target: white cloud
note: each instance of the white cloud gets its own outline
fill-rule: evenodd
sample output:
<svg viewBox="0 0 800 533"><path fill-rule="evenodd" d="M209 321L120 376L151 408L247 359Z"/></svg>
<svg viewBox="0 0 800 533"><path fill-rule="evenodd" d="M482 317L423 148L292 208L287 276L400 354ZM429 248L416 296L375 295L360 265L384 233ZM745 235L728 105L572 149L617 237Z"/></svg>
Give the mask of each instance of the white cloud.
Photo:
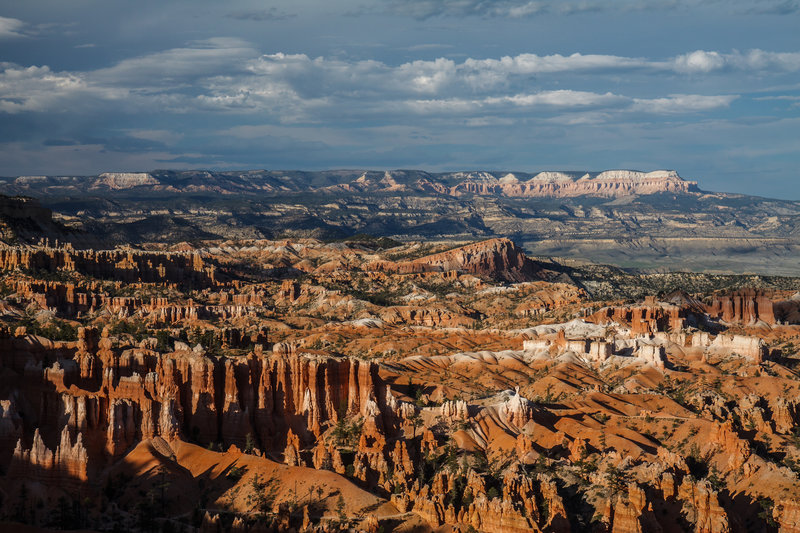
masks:
<svg viewBox="0 0 800 533"><path fill-rule="evenodd" d="M502 126L504 127L511 126L515 123L514 118L489 116L483 116L479 117L469 118L464 121L464 124L469 127L487 127Z"/></svg>
<svg viewBox="0 0 800 533"><path fill-rule="evenodd" d="M546 12L547 8L543 2L531 1L520 5L508 7L506 12L509 17L518 18L534 15Z"/></svg>
<svg viewBox="0 0 800 533"><path fill-rule="evenodd" d="M753 99L759 101L796 101L800 100L800 95L775 95L773 96L769 96L757 97Z"/></svg>
<svg viewBox="0 0 800 533"><path fill-rule="evenodd" d="M123 60L111 67L97 70L91 73L91 78L102 84L145 87L156 87L183 82L192 82L200 78L213 76L228 72L242 71L246 60L257 56L256 51L242 40L233 38L213 38L191 43L187 47L171 49L151 54Z"/></svg>
<svg viewBox="0 0 800 533"><path fill-rule="evenodd" d="M660 114L673 114L699 112L729 107L732 102L739 97L736 95L685 95L677 94L662 98L648 99L634 99L634 104L630 107L632 111Z"/></svg>
<svg viewBox="0 0 800 533"><path fill-rule="evenodd" d="M672 68L678 72L687 73L707 73L724 69L728 69L744 71L776 71L793 72L800 71L800 52L771 52L754 49L744 53L737 51L728 54L724 54L719 52L698 50L690 53L677 56L671 62Z"/></svg>
<svg viewBox="0 0 800 533"><path fill-rule="evenodd" d="M394 0L385 0L387 10L391 13L422 19L434 17L451 17L518 18L548 15L571 15L589 12L603 12L618 13L642 11L670 11L678 9L694 9L712 7L719 12L759 14L785 15L797 12L800 8L795 0L758 0L760 5L754 9L752 0L582 0Z"/></svg>
<svg viewBox="0 0 800 533"><path fill-rule="evenodd" d="M726 62L722 55L715 51L709 52L699 50L686 54L677 56L673 61L675 70L679 72L694 73L700 72L705 73L722 68Z"/></svg>
<svg viewBox="0 0 800 533"><path fill-rule="evenodd" d="M10 39L24 37L23 29L25 28L26 24L22 21L18 19L0 16L0 39Z"/></svg>
<svg viewBox="0 0 800 533"><path fill-rule="evenodd" d="M622 70L647 67L649 62L642 59L608 55L584 54L576 53L566 56L558 54L543 56L534 54L525 53L515 56L505 56L499 59L466 59L458 68L459 73L470 86L477 89L487 89L504 84L510 77L575 72L585 72Z"/></svg>
<svg viewBox="0 0 800 533"><path fill-rule="evenodd" d="M773 70L791 72L795 72L800 71L800 52L792 52L784 53L763 51L759 49L754 49L744 53L735 52L726 57L727 61L732 65L743 70L749 69L754 70Z"/></svg>
<svg viewBox="0 0 800 533"><path fill-rule="evenodd" d="M69 104L76 105L94 98L117 99L127 95L127 91L116 89L90 86L80 74L65 72L54 72L47 66L38 66L22 67L8 63L0 64L0 112L15 113L26 111L69 111Z"/></svg>
<svg viewBox="0 0 800 533"><path fill-rule="evenodd" d="M487 103L494 104L507 103L520 107L545 106L562 107L612 106L630 102L629 98L608 92L604 94L583 91L563 90L556 90L530 94L518 94L511 96L496 97L487 99Z"/></svg>
<svg viewBox="0 0 800 533"><path fill-rule="evenodd" d="M351 60L282 53L259 55L249 43L237 39L216 38L125 60L106 68L84 72L55 72L46 66L23 67L0 63L0 112L45 111L55 112L93 108L110 101L109 109L128 113L140 110L178 113L215 112L233 115L257 115L275 124L355 123L359 121L402 122L409 116L460 117L461 123L481 124L488 112L506 119L521 114L564 114L562 123L594 122L630 112L653 114L701 113L730 106L737 95L671 94L642 97L636 84L619 85L617 75L624 71L628 80L637 73L647 76L649 89L657 75L666 77L674 71L696 75L729 69L765 72L793 69L800 54L756 51L729 53L696 51L665 60L593 54L549 55L523 54L493 58L456 60L444 58L391 65L376 60ZM616 90L597 91L584 88L605 86Z"/></svg>

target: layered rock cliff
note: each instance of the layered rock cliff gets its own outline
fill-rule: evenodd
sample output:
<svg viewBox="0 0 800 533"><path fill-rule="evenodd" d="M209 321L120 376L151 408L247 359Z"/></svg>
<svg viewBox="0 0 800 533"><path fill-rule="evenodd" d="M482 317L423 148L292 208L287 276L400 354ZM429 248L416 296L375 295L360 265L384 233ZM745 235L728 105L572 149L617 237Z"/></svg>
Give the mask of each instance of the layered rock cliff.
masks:
<svg viewBox="0 0 800 533"><path fill-rule="evenodd" d="M502 195L512 197L564 197L587 196L616 197L640 194L673 193L683 194L698 191L697 182L683 180L675 171L656 171L647 173L627 170L610 170L596 174L575 174L560 172L542 172L525 181L519 179L513 174L507 174L499 178L487 173L476 174L463 174L463 181L449 189L450 194L470 193L482 195Z"/></svg>
<svg viewBox="0 0 800 533"><path fill-rule="evenodd" d="M524 252L509 239L499 238L479 242L409 261L400 261L394 262L378 261L365 265L366 269L405 274L427 272L463 272L485 277L512 282L531 281L542 277L541 268L537 263L525 256Z"/></svg>
<svg viewBox="0 0 800 533"><path fill-rule="evenodd" d="M8 184L9 189L23 193L46 192L52 187L64 191L101 193L105 191L137 191L183 193L214 192L228 194L250 194L281 191L334 192L364 193L369 192L432 192L454 196L469 194L517 197L559 197L592 196L613 197L666 192L683 194L698 191L696 182L682 179L674 170L663 170L645 172L626 170L609 170L602 172L572 172L550 171L536 173L472 172L431 173L416 170L394 170L390 171L330 171L318 173L308 172L255 171L243 172L218 172L198 171L134 173L107 172L94 177L85 177L79 180L68 177L18 177Z"/></svg>

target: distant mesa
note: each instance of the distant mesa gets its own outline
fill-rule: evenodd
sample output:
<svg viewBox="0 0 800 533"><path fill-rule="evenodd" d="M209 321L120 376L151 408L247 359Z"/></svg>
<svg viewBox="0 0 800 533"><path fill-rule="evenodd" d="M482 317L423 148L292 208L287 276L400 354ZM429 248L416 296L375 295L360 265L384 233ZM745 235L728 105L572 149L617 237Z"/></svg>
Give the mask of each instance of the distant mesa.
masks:
<svg viewBox="0 0 800 533"><path fill-rule="evenodd" d="M158 185L160 182L148 173L127 173L107 172L99 175L92 188L96 188L104 185L110 189L125 189L142 186Z"/></svg>
<svg viewBox="0 0 800 533"><path fill-rule="evenodd" d="M613 197L640 194L699 192L696 181L683 180L674 170L660 170L648 173L628 170L609 170L596 174L589 173L541 172L526 181L522 181L512 174L507 174L501 178L487 179L487 173L474 177L470 174L465 175L463 181L451 189L451 194L455 195L461 192L469 192L477 194L499 194L511 197L559 197L592 196Z"/></svg>
<svg viewBox="0 0 800 533"><path fill-rule="evenodd" d="M371 171L365 170L336 170L315 172L262 170L216 172L201 170L175 171L157 170L150 172L107 172L94 176L24 176L0 182L9 193L43 196L54 194L65 195L96 194L105 191L138 191L180 193L258 194L293 193L346 193L397 192L434 193L455 197L470 195L516 197L569 197L586 196L615 197L664 193L686 194L700 191L696 181L685 180L672 170L645 172L629 170L608 170L601 172L544 171L537 173L470 171L434 173L418 170Z"/></svg>

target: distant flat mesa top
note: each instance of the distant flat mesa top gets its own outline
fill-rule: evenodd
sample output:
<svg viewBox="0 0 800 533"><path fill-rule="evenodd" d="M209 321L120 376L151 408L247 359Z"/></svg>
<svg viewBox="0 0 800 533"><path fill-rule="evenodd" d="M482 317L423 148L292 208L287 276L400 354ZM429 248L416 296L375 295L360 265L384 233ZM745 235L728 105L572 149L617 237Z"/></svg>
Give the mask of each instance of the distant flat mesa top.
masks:
<svg viewBox="0 0 800 533"><path fill-rule="evenodd" d="M651 172L644 172L628 170L609 170L599 173L549 171L541 172L527 179L509 172L499 177L494 174L485 172L467 173L456 173L452 176L460 181L456 184L451 186L447 192L457 196L461 191L477 194L497 194L516 197L556 196L625 196L635 194L650 194L662 192L680 193L699 192L696 181L683 180L674 170L659 170Z"/></svg>
<svg viewBox="0 0 800 533"><path fill-rule="evenodd" d="M697 183L682 179L675 170L658 170L650 172L616 169L618 170L608 170L598 173L582 172L548 171L540 172L527 180L527 182L564 182L587 181L641 181L656 180L661 181L665 180L678 182ZM496 181L503 184L514 184L526 181L517 177L514 173L507 173L498 179L494 173L482 172L463 172L453 174L465 180L478 181Z"/></svg>
<svg viewBox="0 0 800 533"><path fill-rule="evenodd" d="M300 192L317 192L329 194L354 195L373 192L431 194L454 196L558 197L591 196L616 197L643 194L700 192L695 181L685 180L672 170L645 172L629 170L608 170L601 172L569 171L544 171L540 173L471 171L433 173L419 170L372 171L368 170L291 171L275 170L214 171L202 170L156 170L149 172L108 172L93 176L22 176L15 178L0 178L0 186L11 194L79 196L83 194L130 190L139 192L239 194L288 194Z"/></svg>

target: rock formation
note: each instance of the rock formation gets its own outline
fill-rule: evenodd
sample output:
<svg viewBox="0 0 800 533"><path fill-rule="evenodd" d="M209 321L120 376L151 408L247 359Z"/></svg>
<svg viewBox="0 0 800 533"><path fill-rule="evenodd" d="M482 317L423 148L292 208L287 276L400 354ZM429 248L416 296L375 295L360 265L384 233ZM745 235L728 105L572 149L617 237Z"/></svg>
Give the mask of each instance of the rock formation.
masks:
<svg viewBox="0 0 800 533"><path fill-rule="evenodd" d="M395 529L438 528L464 531L739 531L767 527L772 520L787 532L798 529L800 455L795 448L800 413L795 365L799 327L785 323L779 310L769 322L766 301L792 302L789 291L763 294L743 289L725 300L721 292L673 293L631 302L599 300L564 277L557 282L538 279L545 267L526 258L511 241L497 239L403 260L404 251L433 250L416 244L387 254L370 243L323 243L311 240L214 243L205 249L78 251L67 245L9 246L1 249L3 293L0 302L0 491L2 516L37 527L74 519L73 527L140 531L175 528L244 533L273 530Z"/></svg>
<svg viewBox="0 0 800 533"><path fill-rule="evenodd" d="M383 271L402 273L440 272L463 272L486 277L513 282L529 281L539 279L539 266L531 260L509 239L491 239L411 261L391 262L376 262L369 264L367 268Z"/></svg>

